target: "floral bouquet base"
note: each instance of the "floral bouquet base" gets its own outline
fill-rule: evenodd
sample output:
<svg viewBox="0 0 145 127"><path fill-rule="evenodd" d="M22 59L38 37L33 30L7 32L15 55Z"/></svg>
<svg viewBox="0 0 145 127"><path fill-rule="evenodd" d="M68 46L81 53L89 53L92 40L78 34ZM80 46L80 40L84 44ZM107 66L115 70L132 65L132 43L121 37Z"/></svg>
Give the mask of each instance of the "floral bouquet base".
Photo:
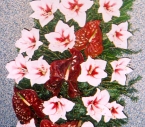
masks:
<svg viewBox="0 0 145 127"><path fill-rule="evenodd" d="M134 93L138 91L132 86L136 81L141 80L140 76L126 83L126 75L134 71L129 66L130 58L119 58L124 53L130 54L139 52L127 49L127 39L133 35L128 29L128 24L127 20L131 17L126 13L131 9L134 0L55 0L39 0L30 2L30 4L34 12L30 17L34 18L35 27L30 30L24 29L21 33L21 38L14 44L18 48L19 54L14 60L6 64L6 68L9 72L8 77L15 80L14 93L12 100L13 106L16 116L18 119L17 127L109 127L120 126L127 123L128 118L124 111L125 101L121 98L122 94L128 97L134 101L138 100Z"/></svg>

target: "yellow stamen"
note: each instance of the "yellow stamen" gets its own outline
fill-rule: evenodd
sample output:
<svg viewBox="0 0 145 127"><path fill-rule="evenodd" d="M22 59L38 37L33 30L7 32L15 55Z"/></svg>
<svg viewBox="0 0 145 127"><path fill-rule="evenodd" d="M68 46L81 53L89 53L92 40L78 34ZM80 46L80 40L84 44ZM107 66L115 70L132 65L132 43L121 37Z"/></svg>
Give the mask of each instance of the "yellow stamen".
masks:
<svg viewBox="0 0 145 127"><path fill-rule="evenodd" d="M97 32L99 32L97 30L97 28L91 37L90 36L89 42L91 42Z"/></svg>
<svg viewBox="0 0 145 127"><path fill-rule="evenodd" d="M22 97L18 92L17 94L23 101L27 106L31 106L31 104L27 101L23 98L25 97Z"/></svg>

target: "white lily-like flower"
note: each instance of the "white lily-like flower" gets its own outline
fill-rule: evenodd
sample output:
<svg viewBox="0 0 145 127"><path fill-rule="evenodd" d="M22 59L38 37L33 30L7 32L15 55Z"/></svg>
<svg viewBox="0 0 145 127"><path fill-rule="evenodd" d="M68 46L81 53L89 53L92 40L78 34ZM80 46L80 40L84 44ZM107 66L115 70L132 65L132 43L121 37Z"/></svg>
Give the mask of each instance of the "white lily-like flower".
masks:
<svg viewBox="0 0 145 127"><path fill-rule="evenodd" d="M86 11L93 5L93 1L87 0L61 0L60 6L59 8L61 12L65 15L66 21L70 21L68 20L73 19L80 25L78 26L83 27L85 25L86 21Z"/></svg>
<svg viewBox="0 0 145 127"><path fill-rule="evenodd" d="M68 112L72 110L75 104L75 103L72 102L64 98L58 98L55 96L53 97L49 100L44 102L43 107L44 105L43 113L47 115L49 115L50 120L54 123L60 118L67 120L66 119L66 112Z"/></svg>
<svg viewBox="0 0 145 127"><path fill-rule="evenodd" d="M125 74L127 74L133 71L133 70L128 67L127 68L127 64L131 61L130 60L129 58L122 58L117 61L114 61L110 63L113 69L112 78L111 77L111 82L115 80L120 84L123 85L125 85L126 78Z"/></svg>
<svg viewBox="0 0 145 127"><path fill-rule="evenodd" d="M115 47L124 48L122 49L127 49L127 39L133 35L131 33L127 31L128 27L128 23L127 22L123 22L125 23L122 23L118 25L112 24L112 28L110 32L108 33L107 34L108 37L110 41L112 41L114 43Z"/></svg>
<svg viewBox="0 0 145 127"><path fill-rule="evenodd" d="M120 17L120 13L119 9L120 9L123 3L123 1L121 0L99 0L100 8L99 6L98 13L102 13L103 18L104 22L107 22L111 20L112 18L112 16Z"/></svg>
<svg viewBox="0 0 145 127"><path fill-rule="evenodd" d="M117 102L115 101L111 103L109 103L106 105L109 109L111 112L112 116L111 117L106 115L104 118L104 121L107 122L111 119L122 119L127 118L122 111L123 111L124 107L119 104L115 103Z"/></svg>
<svg viewBox="0 0 145 127"><path fill-rule="evenodd" d="M21 31L23 32L20 33L22 33L21 37L15 44L16 47L20 49L20 53L26 52L27 56L28 55L31 59L33 55L35 50L36 50L40 47L39 46L43 44L40 40L39 42L39 30L34 28L31 28L33 29L29 31L25 29Z"/></svg>
<svg viewBox="0 0 145 127"><path fill-rule="evenodd" d="M84 122L81 127L94 127L94 126L89 120L88 122Z"/></svg>
<svg viewBox="0 0 145 127"><path fill-rule="evenodd" d="M7 77L8 78L15 79L15 82L18 84L20 80L21 80L25 77L27 77L28 71L26 66L26 62L27 63L29 58L27 57L24 58L22 55L23 54L19 54L15 59L15 61L11 61L11 62L6 64L6 69L7 69L9 73Z"/></svg>
<svg viewBox="0 0 145 127"><path fill-rule="evenodd" d="M40 23L42 27L43 27L51 21L54 17L53 13L54 14L57 10L59 5L59 0L41 0L39 1L34 1L30 2L30 4L32 8L34 11L35 12L31 15L29 16L31 17L39 20Z"/></svg>
<svg viewBox="0 0 145 127"><path fill-rule="evenodd" d="M21 124L20 121L18 121L16 127L36 127L35 124L34 119L32 119L31 118L30 123L25 124Z"/></svg>
<svg viewBox="0 0 145 127"><path fill-rule="evenodd" d="M42 84L49 80L50 76L50 65L46 62L48 61L43 60L43 56L41 57L37 60L33 61L30 61L26 63L28 71L27 79L28 78L29 78L31 82L31 86L32 86L36 83L38 84Z"/></svg>
<svg viewBox="0 0 145 127"><path fill-rule="evenodd" d="M90 57L88 57L87 61L82 63L81 66L81 73L78 78L77 81L82 82L87 82L91 85L93 86L97 86L101 83L101 79L107 77L107 73L105 72L104 72L106 65L106 61L102 60L95 60Z"/></svg>
<svg viewBox="0 0 145 127"><path fill-rule="evenodd" d="M61 53L69 48L71 49L74 46L75 42L74 26L69 27L68 25L64 23L60 20L60 22L59 20L55 28L55 32L51 32L51 33L45 35L45 38L50 42L49 47L49 49L53 51L57 51L61 52Z"/></svg>
<svg viewBox="0 0 145 127"><path fill-rule="evenodd" d="M84 105L87 109L87 115L89 115L95 120L98 122L101 120L103 114L104 115L111 116L111 112L109 110L105 105L108 103L110 96L108 92L108 91L105 90L101 91L99 91L101 90L97 88L97 91L95 95L90 97L82 97L82 102L83 100Z"/></svg>

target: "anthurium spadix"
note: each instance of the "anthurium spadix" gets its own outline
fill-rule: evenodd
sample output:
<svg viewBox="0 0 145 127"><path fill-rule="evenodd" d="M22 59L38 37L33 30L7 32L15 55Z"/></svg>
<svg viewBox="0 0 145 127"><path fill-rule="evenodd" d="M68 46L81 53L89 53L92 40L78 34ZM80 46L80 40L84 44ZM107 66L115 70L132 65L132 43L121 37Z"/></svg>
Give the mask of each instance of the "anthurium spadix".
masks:
<svg viewBox="0 0 145 127"><path fill-rule="evenodd" d="M50 45L49 43L49 49L53 51L57 51L62 52L68 49L69 47L70 49L74 46L75 42L74 26L69 27L68 25L64 23L60 20L60 22L59 20L55 28L55 32L51 32L51 33L45 35L45 38L49 41Z"/></svg>
<svg viewBox="0 0 145 127"><path fill-rule="evenodd" d="M60 118L67 120L66 119L66 112L68 112L72 110L75 104L75 103L72 102L64 98L58 98L55 96L53 97L49 100L44 102L43 107L44 105L43 113L47 115L49 115L50 120L54 123L55 122Z"/></svg>
<svg viewBox="0 0 145 127"><path fill-rule="evenodd" d="M102 116L102 115L106 115L107 113L107 116L111 116L111 112L110 111L105 105L108 103L110 96L107 90L105 90L99 91L101 90L97 88L97 91L94 96L86 97L82 97L82 100L84 105L87 109L87 114L85 115L90 115L92 118L98 122L101 120Z"/></svg>
<svg viewBox="0 0 145 127"><path fill-rule="evenodd" d="M32 8L34 11L35 12L31 15L29 16L31 17L39 20L40 23L42 27L43 27L51 21L54 17L53 13L54 14L57 10L59 5L59 0L41 0L39 1L34 1L30 2L30 4Z"/></svg>
<svg viewBox="0 0 145 127"><path fill-rule="evenodd" d="M99 0L100 8L99 6L98 13L102 13L102 15L104 22L107 22L111 20L112 18L112 16L120 17L120 10L119 10L121 7L123 3L123 1L121 0Z"/></svg>
<svg viewBox="0 0 145 127"><path fill-rule="evenodd" d="M24 30L23 29L21 33L21 37L15 44L15 46L20 49L20 53L26 52L27 56L28 55L31 59L33 55L35 50L36 50L40 47L39 46L43 44L40 40L39 42L39 30L34 28L31 28L33 29L29 31L25 29Z"/></svg>
<svg viewBox="0 0 145 127"><path fill-rule="evenodd" d="M23 57L22 54L20 54L14 59L16 60L12 61L11 62L6 64L6 69L7 69L9 73L7 77L8 78L14 79L17 84L18 84L20 80L21 80L25 77L27 77L28 71L26 66L26 62L27 63L29 58L27 57Z"/></svg>
<svg viewBox="0 0 145 127"><path fill-rule="evenodd" d="M42 84L46 82L48 79L49 81L50 75L50 66L43 58L43 56L38 59L39 60L31 61L27 62L28 73L27 78L29 78L31 82L32 87L35 83L39 84Z"/></svg>
<svg viewBox="0 0 145 127"><path fill-rule="evenodd" d="M108 34L107 32L107 35L110 41L114 43L115 47L124 48L122 49L127 49L127 39L133 35L131 33L127 31L128 27L128 22L125 22L118 25L112 24L112 28Z"/></svg>
<svg viewBox="0 0 145 127"><path fill-rule="evenodd" d="M98 60L98 59L95 60L90 57L88 57L87 61L82 63L81 66L81 73L78 78L77 81L82 82L87 82L91 85L93 86L97 86L101 83L101 79L107 77L107 73L105 72L104 72L106 65L106 61L102 60Z"/></svg>
<svg viewBox="0 0 145 127"><path fill-rule="evenodd" d="M106 105L109 109L111 112L112 116L107 116L107 115L104 117L104 121L107 122L111 119L122 119L127 118L123 112L124 107L117 103L116 102L115 100L114 102L110 103L109 103Z"/></svg>
<svg viewBox="0 0 145 127"><path fill-rule="evenodd" d="M67 22L68 21L71 19L72 19L78 23L80 27L83 27L85 25L86 21L86 11L90 8L92 7L93 3L93 1L89 0L61 0L60 6L59 9L65 16Z"/></svg>
<svg viewBox="0 0 145 127"><path fill-rule="evenodd" d="M112 78L111 77L111 82L115 80L120 84L123 85L125 85L126 78L126 74L130 73L131 71L132 73L132 69L126 66L129 64L130 60L129 58L122 58L117 61L114 61L110 63L113 69Z"/></svg>

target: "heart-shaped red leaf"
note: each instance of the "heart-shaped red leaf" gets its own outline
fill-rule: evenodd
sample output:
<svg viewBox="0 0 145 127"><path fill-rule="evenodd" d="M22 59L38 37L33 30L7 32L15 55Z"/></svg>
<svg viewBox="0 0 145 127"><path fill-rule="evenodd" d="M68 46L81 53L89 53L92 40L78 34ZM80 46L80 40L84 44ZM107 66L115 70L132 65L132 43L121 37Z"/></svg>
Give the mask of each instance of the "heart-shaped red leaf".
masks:
<svg viewBox="0 0 145 127"><path fill-rule="evenodd" d="M75 32L76 38L75 46L73 46L79 50L83 50L84 49L86 56L91 56L93 58L101 54L103 50L102 39L102 33L100 27L99 28L100 21L96 20L95 21L91 21L87 23L84 27Z"/></svg>
<svg viewBox="0 0 145 127"><path fill-rule="evenodd" d="M38 97L35 91L30 89L20 90L16 88L14 88L14 93L12 101L14 110L18 119L22 124L26 124L30 122L31 119L36 117L43 118L45 116L43 112L42 111L44 107L43 106L43 101L40 99Z"/></svg>
<svg viewBox="0 0 145 127"><path fill-rule="evenodd" d="M59 93L62 85L65 80L57 77L51 77L50 80L48 80L45 84L45 88L53 93L54 96L57 96Z"/></svg>

